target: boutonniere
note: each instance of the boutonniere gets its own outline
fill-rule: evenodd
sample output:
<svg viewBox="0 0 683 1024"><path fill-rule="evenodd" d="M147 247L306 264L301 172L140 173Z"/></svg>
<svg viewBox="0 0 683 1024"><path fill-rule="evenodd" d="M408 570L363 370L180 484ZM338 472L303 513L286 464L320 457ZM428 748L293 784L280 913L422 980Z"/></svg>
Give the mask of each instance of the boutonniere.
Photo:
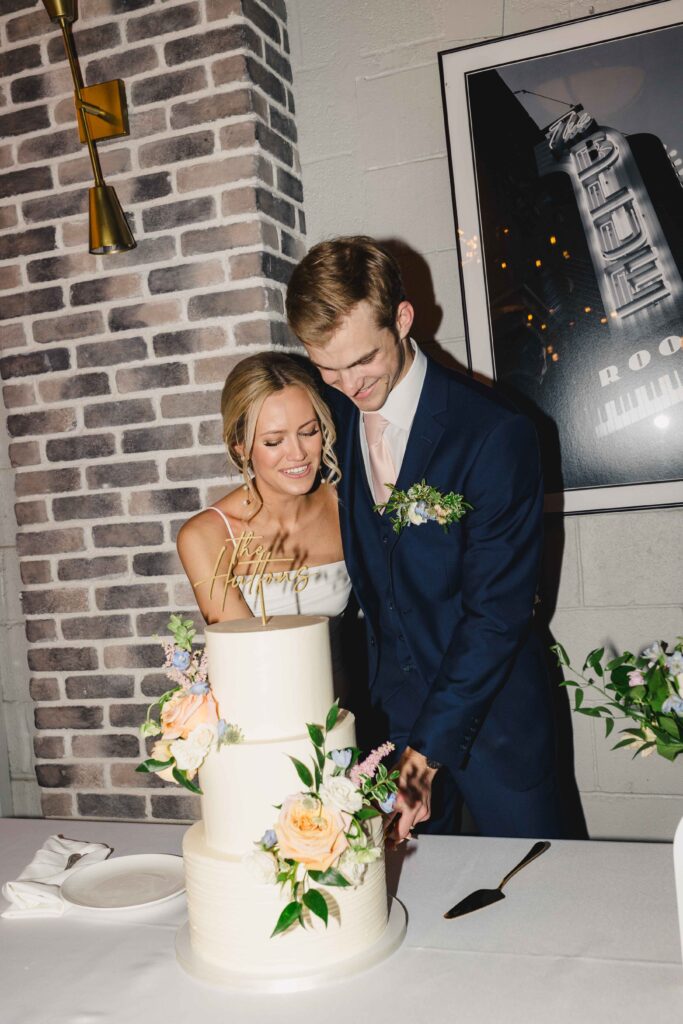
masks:
<svg viewBox="0 0 683 1024"><path fill-rule="evenodd" d="M406 491L398 490L395 485L387 484L392 492L387 502L375 505L374 511L387 513L393 521L393 530L399 534L404 527L411 525L421 525L428 522L435 522L447 531L450 524L463 518L474 507L465 500L463 495L453 492L443 494L423 480L418 484L414 484Z"/></svg>

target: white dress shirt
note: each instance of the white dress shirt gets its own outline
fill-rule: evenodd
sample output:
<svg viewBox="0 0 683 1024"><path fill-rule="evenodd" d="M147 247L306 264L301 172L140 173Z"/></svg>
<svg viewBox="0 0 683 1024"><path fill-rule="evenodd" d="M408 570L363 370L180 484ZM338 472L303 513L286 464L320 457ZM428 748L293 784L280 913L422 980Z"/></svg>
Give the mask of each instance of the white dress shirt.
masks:
<svg viewBox="0 0 683 1024"><path fill-rule="evenodd" d="M414 358L408 372L389 394L382 408L376 411L388 421L384 436L389 447L396 472L396 480L399 474L426 374L427 360L424 354L412 339L409 339ZM373 487L368 452L368 447L362 414L359 419L360 441L364 465L371 492Z"/></svg>

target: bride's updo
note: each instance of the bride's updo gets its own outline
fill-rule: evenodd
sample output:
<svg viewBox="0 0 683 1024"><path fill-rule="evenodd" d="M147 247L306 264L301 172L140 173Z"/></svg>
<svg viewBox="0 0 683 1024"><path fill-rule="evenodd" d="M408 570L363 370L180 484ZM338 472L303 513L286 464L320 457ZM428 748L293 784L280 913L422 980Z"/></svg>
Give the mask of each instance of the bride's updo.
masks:
<svg viewBox="0 0 683 1024"><path fill-rule="evenodd" d="M323 475L328 483L335 484L340 480L341 474L333 446L336 439L336 433L329 408L320 395L311 372L300 362L282 353L264 352L244 358L229 373L224 385L221 398L221 412L223 423L223 437L230 460L241 473L251 494L257 497L253 477L250 472L250 460L258 417L265 399L289 386L299 387L305 391L311 402L319 422L322 436L322 462L326 471Z"/></svg>

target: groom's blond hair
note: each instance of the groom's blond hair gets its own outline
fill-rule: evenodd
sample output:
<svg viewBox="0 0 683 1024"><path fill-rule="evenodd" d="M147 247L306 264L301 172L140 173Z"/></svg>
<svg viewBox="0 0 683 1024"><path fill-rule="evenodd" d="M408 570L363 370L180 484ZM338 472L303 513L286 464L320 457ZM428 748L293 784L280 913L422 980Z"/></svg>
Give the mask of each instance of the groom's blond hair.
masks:
<svg viewBox="0 0 683 1024"><path fill-rule="evenodd" d="M288 320L293 333L306 345L324 346L346 317L360 301L367 301L373 309L377 325L395 332L398 307L404 296L399 265L393 256L369 236L345 236L324 241L315 245L294 269L288 287L286 305Z"/></svg>

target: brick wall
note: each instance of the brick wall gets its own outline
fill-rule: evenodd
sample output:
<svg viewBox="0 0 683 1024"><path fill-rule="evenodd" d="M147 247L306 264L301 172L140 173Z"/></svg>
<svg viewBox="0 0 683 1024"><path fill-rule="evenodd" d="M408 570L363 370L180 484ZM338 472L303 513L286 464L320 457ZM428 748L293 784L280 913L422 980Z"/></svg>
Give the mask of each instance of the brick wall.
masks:
<svg viewBox="0 0 683 1024"><path fill-rule="evenodd" d="M69 74L59 30L51 24L39 0L3 0L0 33L0 371L15 495L16 553L22 583L30 698L35 704L35 767L44 815L171 819L194 817L194 798L133 769L144 753L137 730L148 703L167 687L155 633L163 632L170 610L192 611L194 604L175 554L174 537L183 519L225 491L227 471L217 412L221 385L230 366L250 349L285 343L284 282L302 251L303 217L284 0L88 0L74 29L86 84L116 77L125 79L132 135L99 146L104 172L131 220L138 247L128 254L96 258L87 253L87 188L91 181L89 162L77 135Z"/></svg>

